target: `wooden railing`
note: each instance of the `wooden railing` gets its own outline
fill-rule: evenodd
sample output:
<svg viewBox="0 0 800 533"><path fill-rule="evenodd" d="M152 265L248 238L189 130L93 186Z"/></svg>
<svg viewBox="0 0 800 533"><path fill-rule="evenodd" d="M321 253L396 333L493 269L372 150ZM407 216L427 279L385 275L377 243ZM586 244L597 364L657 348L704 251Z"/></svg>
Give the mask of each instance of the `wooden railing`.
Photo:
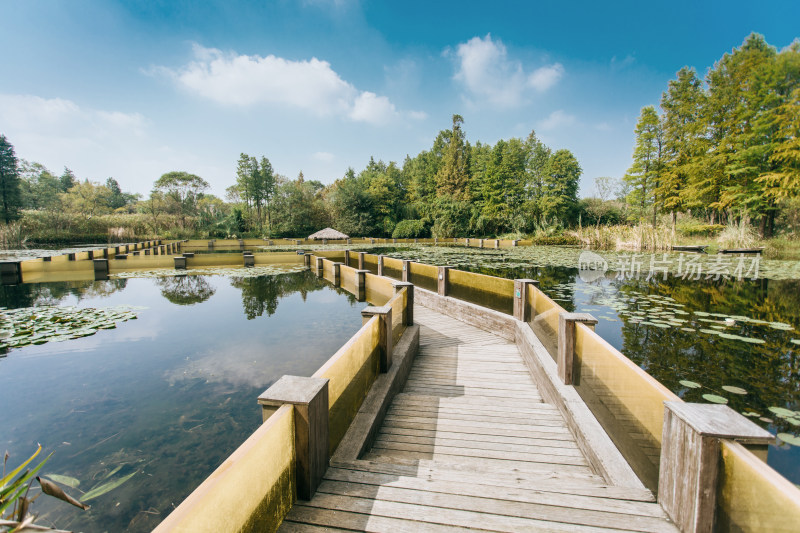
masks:
<svg viewBox="0 0 800 533"><path fill-rule="evenodd" d="M336 260L346 256L340 252L330 252L326 257L309 255L303 258L318 274L336 285L373 304L362 311L363 324L360 330L310 377L284 376L258 397L265 423L156 528L155 532L197 531L275 531L297 498L311 499L331 458L380 372L387 372L392 363L392 349L412 320L413 288L346 265Z"/></svg>

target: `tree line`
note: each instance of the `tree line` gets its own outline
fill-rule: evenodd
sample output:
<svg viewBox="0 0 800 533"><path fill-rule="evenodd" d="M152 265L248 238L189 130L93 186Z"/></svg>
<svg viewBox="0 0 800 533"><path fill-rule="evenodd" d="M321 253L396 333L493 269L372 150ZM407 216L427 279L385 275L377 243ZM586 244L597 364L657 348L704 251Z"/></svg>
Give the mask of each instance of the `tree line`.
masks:
<svg viewBox="0 0 800 533"><path fill-rule="evenodd" d="M466 141L462 116L453 115L451 129L440 131L429 150L425 150L413 157L407 156L402 165L371 158L363 170L357 173L351 168L339 179L327 186L315 180L305 180L302 172L294 181L274 173L267 157L256 158L242 153L237 166L237 182L226 191L243 231L265 232L274 236L307 234L328 225L350 235L373 236L418 237L426 236L451 237L528 232L538 224L556 221L566 226L574 222L579 215L577 193L581 167L572 153L565 149L553 151L542 143L533 132L525 139L499 140L494 146Z"/></svg>
<svg viewBox="0 0 800 533"><path fill-rule="evenodd" d="M636 138L632 165L624 178L628 190L626 196L628 206L637 218L651 220L655 227L659 214L670 214L674 226L678 213L686 213L705 219L710 224L754 221L761 237L772 237L777 216L792 205L791 200L800 196L800 42L796 41L781 52L769 45L761 35L751 33L740 47L722 56L701 80L694 68L683 67L662 95L659 112L653 105L642 108L635 131Z"/></svg>

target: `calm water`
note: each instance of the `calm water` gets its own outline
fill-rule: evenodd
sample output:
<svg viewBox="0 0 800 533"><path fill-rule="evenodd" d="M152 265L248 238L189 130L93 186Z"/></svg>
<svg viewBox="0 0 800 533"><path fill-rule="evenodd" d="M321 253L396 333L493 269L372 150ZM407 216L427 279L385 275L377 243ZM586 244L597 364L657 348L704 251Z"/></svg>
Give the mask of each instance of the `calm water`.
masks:
<svg viewBox="0 0 800 533"><path fill-rule="evenodd" d="M134 475L119 487L89 502L92 509L84 512L48 497L39 498L32 509L40 514L38 522L78 531L149 531L173 509L261 423L256 397L283 374L310 375L360 328L363 304L307 272L250 278L198 276L71 283L31 284L0 288L0 305L9 308L49 304L101 307L121 305L145 306L136 319L121 323L115 329L78 339L12 349L0 362L0 448L10 452L12 465L30 456L39 441L53 455L43 472L76 478L81 484L69 492L78 496L99 484Z"/></svg>
<svg viewBox="0 0 800 533"><path fill-rule="evenodd" d="M726 399L730 407L751 417L753 421L775 434L800 435L800 265L797 261L761 260L758 279L736 279L735 270L739 258L732 258L729 279L677 275L681 254L669 254L666 258L672 265L665 281L661 272L647 281L650 255L645 254L642 276L626 275L620 280L617 266L634 254L602 253L610 266L604 276L587 283L581 277L578 268L579 248L531 247L498 250L455 247L416 246L378 249L379 253L503 277L539 279L543 291L568 311L589 312L600 320L595 330L611 344L686 401L706 402L702 395L715 395ZM784 443L770 448L768 463L793 482L800 485L800 447ZM720 260L714 256L700 257L706 273ZM788 409L796 412L796 417L778 417L770 408ZM739 387L747 394L732 393L722 387ZM680 384L681 380L695 382L700 388L691 388ZM744 258L745 271L751 266L752 258ZM665 260L661 253L655 260Z"/></svg>

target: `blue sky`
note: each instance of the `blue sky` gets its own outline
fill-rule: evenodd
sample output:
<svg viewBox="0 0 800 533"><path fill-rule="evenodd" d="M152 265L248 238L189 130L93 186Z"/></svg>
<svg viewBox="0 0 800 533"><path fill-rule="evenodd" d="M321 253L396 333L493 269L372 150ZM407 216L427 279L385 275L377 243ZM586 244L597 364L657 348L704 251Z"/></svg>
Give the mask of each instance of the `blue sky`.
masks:
<svg viewBox="0 0 800 533"><path fill-rule="evenodd" d="M635 122L642 106L658 103L662 91L683 65L694 66L701 75L726 52L740 45L749 32L760 32L779 50L800 36L800 2L596 2L376 2L348 0L283 0L262 2L163 0L139 1L61 0L0 0L0 132L9 138L21 158L40 162L58 174L67 165L80 177L100 182L113 175L125 190L147 194L158 176L172 170L186 170L204 177L220 197L235 180L236 161L240 153L269 157L276 171L293 179L301 170L307 178L329 183L343 175L348 166L360 171L370 158L399 161L430 147L439 130L449 128L452 113L462 114L468 140L494 144L499 138L524 137L533 129L552 148L566 148L574 152L584 169L581 195L592 195L596 176L620 177L630 165Z"/></svg>

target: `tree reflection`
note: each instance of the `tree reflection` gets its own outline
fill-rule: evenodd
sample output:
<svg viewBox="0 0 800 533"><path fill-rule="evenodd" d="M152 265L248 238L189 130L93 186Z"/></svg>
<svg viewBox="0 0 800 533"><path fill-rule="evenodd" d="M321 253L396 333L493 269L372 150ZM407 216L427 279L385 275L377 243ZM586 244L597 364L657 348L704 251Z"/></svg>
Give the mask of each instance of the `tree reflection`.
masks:
<svg viewBox="0 0 800 533"><path fill-rule="evenodd" d="M308 293L320 290L325 286L309 271L305 271L300 273L253 277L233 277L231 281L232 286L241 290L244 313L248 320L264 315L270 316L274 314L277 309L279 299L299 291L304 302Z"/></svg>
<svg viewBox="0 0 800 533"><path fill-rule="evenodd" d="M177 305L192 305L206 301L215 294L216 290L208 280L204 276L194 275L182 275L178 276L164 277L155 279L155 284L161 288L161 294L169 301Z"/></svg>
<svg viewBox="0 0 800 533"><path fill-rule="evenodd" d="M128 279L111 279L100 281L80 281L37 283L25 283L0 287L0 305L9 308L18 308L48 305L57 305L67 298L73 296L79 301L86 298L106 297L125 288L127 284Z"/></svg>

